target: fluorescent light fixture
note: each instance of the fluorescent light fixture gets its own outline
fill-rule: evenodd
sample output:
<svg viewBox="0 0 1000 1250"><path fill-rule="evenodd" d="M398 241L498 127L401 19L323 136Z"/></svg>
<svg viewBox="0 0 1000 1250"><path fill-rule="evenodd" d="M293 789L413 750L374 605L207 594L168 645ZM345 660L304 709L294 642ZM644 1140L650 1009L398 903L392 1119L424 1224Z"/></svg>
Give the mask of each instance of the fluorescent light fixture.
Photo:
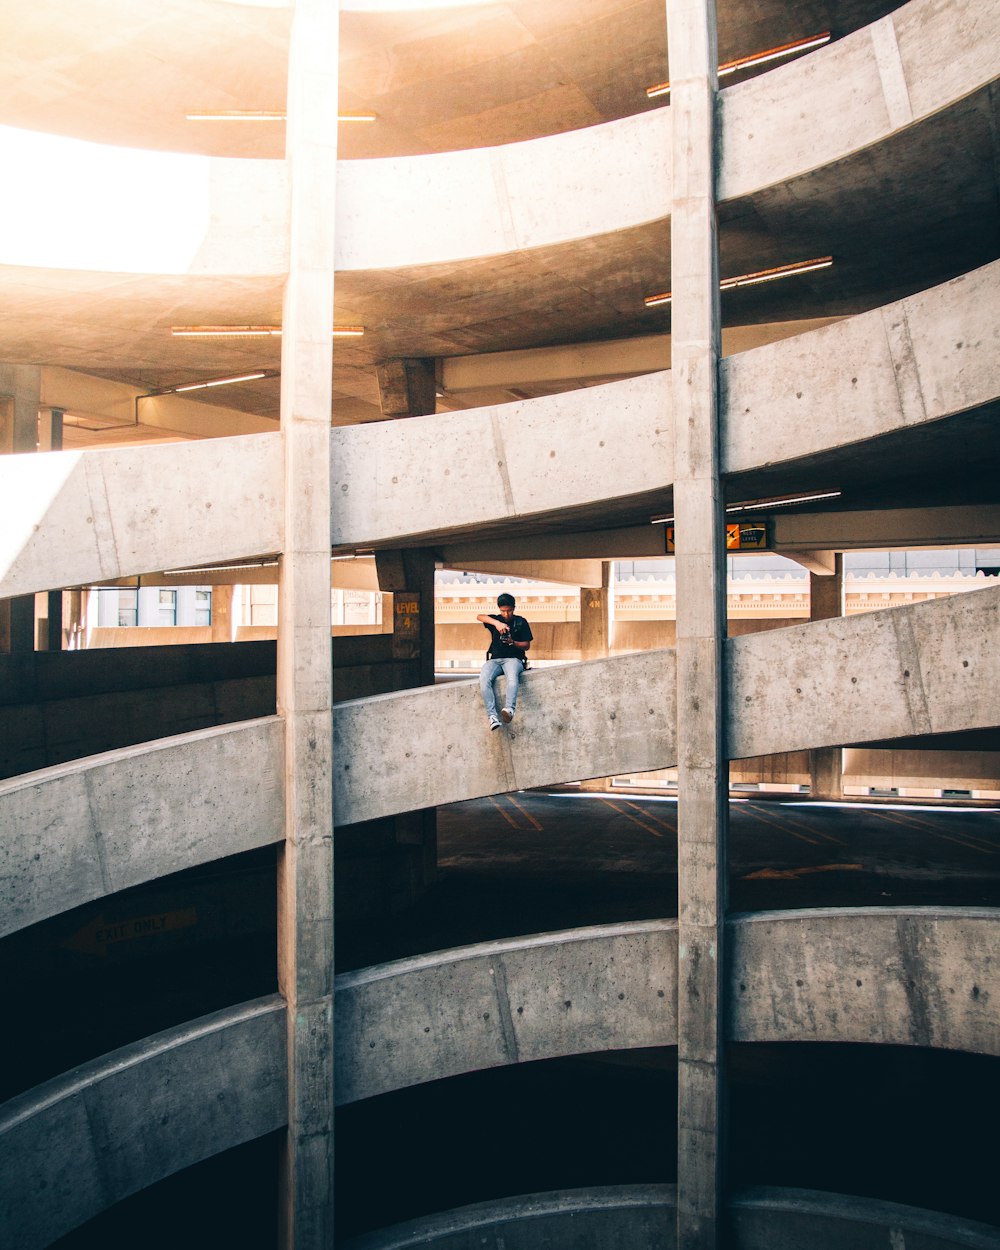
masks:
<svg viewBox="0 0 1000 1250"><path fill-rule="evenodd" d="M746 274L722 279L719 286L720 291L756 285L829 267L834 263L832 255L788 264ZM672 291L644 297L644 305L649 308L672 302Z"/></svg>
<svg viewBox="0 0 1000 1250"><path fill-rule="evenodd" d="M186 114L186 120L191 121L258 122L285 122L288 114L283 110L207 110ZM344 123L374 123L377 119L377 115L369 112L346 112L338 114L338 121Z"/></svg>
<svg viewBox="0 0 1000 1250"><path fill-rule="evenodd" d="M282 336L282 327L278 325L212 326L171 326L171 334L176 337L203 338L245 338L278 337ZM336 326L331 332L334 337L362 337L366 329L362 326Z"/></svg>
<svg viewBox="0 0 1000 1250"><path fill-rule="evenodd" d="M718 66L718 76L723 77L743 69L795 55L827 43L831 38L831 31L818 34L726 62ZM646 93L648 98L656 98L670 93L670 82L666 81L647 88Z"/></svg>
<svg viewBox="0 0 1000 1250"><path fill-rule="evenodd" d="M239 571L273 567L278 565L277 558L254 561L247 561L239 563L202 566L169 570L164 570L164 576L176 576L196 574L207 572Z"/></svg>
<svg viewBox="0 0 1000 1250"><path fill-rule="evenodd" d="M726 506L726 515L732 515L741 512L760 512L801 503L808 503L841 497L842 490L815 492L798 495L775 497L743 502ZM650 524L669 524L674 522L675 516L671 514L651 517Z"/></svg>
<svg viewBox="0 0 1000 1250"><path fill-rule="evenodd" d="M274 376L266 371L260 371L248 374L227 377L196 383L176 386L158 393L178 393L232 384Z"/></svg>

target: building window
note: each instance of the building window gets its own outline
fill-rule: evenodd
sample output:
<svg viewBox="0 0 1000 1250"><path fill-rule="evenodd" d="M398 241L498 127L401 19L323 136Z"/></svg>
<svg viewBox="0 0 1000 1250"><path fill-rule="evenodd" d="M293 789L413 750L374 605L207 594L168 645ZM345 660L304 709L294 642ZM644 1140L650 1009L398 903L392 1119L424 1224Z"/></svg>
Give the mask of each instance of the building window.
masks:
<svg viewBox="0 0 1000 1250"><path fill-rule="evenodd" d="M202 626L207 626L211 624L212 597L212 589L195 589L195 625Z"/></svg>
<svg viewBox="0 0 1000 1250"><path fill-rule="evenodd" d="M123 589L118 591L118 627L132 627L138 625L138 589Z"/></svg>
<svg viewBox="0 0 1000 1250"><path fill-rule="evenodd" d="M174 626L176 622L177 594L176 590L166 589L159 589L158 617L157 624L161 626Z"/></svg>

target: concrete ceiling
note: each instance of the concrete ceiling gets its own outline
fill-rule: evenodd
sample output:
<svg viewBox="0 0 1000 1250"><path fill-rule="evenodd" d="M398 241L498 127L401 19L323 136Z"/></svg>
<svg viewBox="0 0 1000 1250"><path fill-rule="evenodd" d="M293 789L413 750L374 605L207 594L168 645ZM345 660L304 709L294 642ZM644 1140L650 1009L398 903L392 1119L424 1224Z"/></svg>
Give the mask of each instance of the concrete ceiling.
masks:
<svg viewBox="0 0 1000 1250"><path fill-rule="evenodd" d="M507 142L585 126L663 105L645 99L645 86L668 77L662 0L525 0L428 14L343 14L341 47L342 108L377 112L374 126L341 126L341 150L347 158L417 153ZM816 255L834 254L835 267L793 280L728 293L722 304L727 325L749 325L852 314L937 283L1000 255L996 202L995 105L985 91L869 152L721 209L722 274L729 275ZM281 108L290 10L198 0L134 1L2 0L0 122L116 144L242 156L282 156L283 125L189 123L184 114L193 108ZM487 260L337 277L337 320L367 326L365 339L335 345L335 422L379 418L375 363L393 356L447 357L669 332L669 309L645 310L641 297L670 287L668 225L666 221L609 236ZM280 321L281 280L76 274L0 269L0 359L45 361L148 389L279 365L276 341L171 341L170 324ZM896 7L882 0L720 1L720 60L828 29L842 36ZM997 479L995 412L967 417L958 461L943 435L892 448L896 496L938 462L946 502L962 492L962 458L978 457L977 498ZM802 484L853 481L856 494L877 507L876 476L844 452L835 463L815 463L732 485L741 499L776 492L794 478ZM226 391L227 406L276 419L279 384L269 379ZM671 506L668 496L619 501L613 514L574 517L573 524L630 524ZM585 383L569 376L509 392L522 398ZM460 406L497 401L495 388L463 393Z"/></svg>

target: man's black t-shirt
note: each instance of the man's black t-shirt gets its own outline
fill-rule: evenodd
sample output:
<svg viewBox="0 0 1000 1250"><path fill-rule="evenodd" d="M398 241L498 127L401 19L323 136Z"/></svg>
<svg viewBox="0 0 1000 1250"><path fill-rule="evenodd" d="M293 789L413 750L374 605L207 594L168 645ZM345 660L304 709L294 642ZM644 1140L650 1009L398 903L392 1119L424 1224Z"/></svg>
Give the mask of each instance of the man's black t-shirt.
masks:
<svg viewBox="0 0 1000 1250"><path fill-rule="evenodd" d="M491 643L487 653L487 658L495 659L516 658L526 661L527 656L525 649L514 646L496 627L484 621L483 626L491 632ZM530 626L525 618L513 614L506 622L510 629L510 638L519 642L530 642L533 637ZM491 619L501 622L505 619L496 614L491 614Z"/></svg>

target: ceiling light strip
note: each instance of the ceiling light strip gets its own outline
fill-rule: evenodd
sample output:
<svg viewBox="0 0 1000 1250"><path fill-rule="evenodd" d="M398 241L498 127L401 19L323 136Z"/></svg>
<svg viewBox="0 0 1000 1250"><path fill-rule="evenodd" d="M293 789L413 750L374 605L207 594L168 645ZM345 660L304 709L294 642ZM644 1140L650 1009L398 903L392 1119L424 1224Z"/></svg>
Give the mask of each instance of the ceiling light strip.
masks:
<svg viewBox="0 0 1000 1250"><path fill-rule="evenodd" d="M242 338L281 337L283 328L279 325L213 326L171 326L171 334L175 337L200 338ZM331 332L333 337L362 337L366 331L364 326L335 326Z"/></svg>
<svg viewBox="0 0 1000 1250"><path fill-rule="evenodd" d="M191 121L279 122L284 123L288 114L282 110L237 110L206 110L186 114L186 120ZM342 123L374 123L377 119L377 115L369 112L346 112L338 114L338 121Z"/></svg>
<svg viewBox="0 0 1000 1250"><path fill-rule="evenodd" d="M770 281L827 268L833 264L833 256L826 256L788 264L720 280L720 291L755 285ZM653 307L672 302L672 292L666 292L643 298L646 307Z"/></svg>
<svg viewBox="0 0 1000 1250"><path fill-rule="evenodd" d="M727 505L725 511L728 516L743 511L765 512L774 508L821 501L842 497L842 490L821 491L798 495L767 498ZM674 514L650 517L650 524L668 524L674 521Z"/></svg>
<svg viewBox="0 0 1000 1250"><path fill-rule="evenodd" d="M718 66L717 72L720 77L728 75L742 69L784 58L823 45L831 40L831 31L818 34L726 62ZM649 98L656 98L670 93L670 82L666 81L647 88L646 93Z"/></svg>

